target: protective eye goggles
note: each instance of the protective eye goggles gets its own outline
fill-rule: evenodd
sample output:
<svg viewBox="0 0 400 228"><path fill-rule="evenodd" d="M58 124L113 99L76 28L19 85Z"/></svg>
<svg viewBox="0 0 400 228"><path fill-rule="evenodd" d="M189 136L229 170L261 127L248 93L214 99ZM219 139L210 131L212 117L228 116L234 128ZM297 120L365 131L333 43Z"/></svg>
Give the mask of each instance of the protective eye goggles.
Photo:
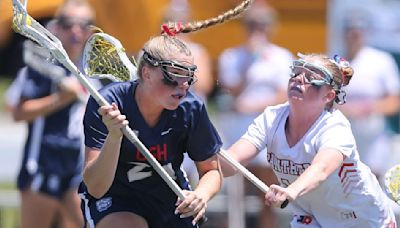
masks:
<svg viewBox="0 0 400 228"><path fill-rule="evenodd" d="M293 65L291 67L292 72L291 73L290 77L292 78L296 77L300 75L304 75L305 83L310 84L316 86L321 86L325 84L328 85L333 85L333 78L332 76L327 70L316 65L305 61L302 59L297 60L293 61Z"/></svg>
<svg viewBox="0 0 400 228"><path fill-rule="evenodd" d="M62 28L65 30L70 30L73 26L77 25L78 26L83 30L88 30L93 23L93 21L92 20L84 19L80 19L72 18L65 16L59 16L57 20L57 22L60 26Z"/></svg>
<svg viewBox="0 0 400 228"><path fill-rule="evenodd" d="M160 67L163 74L163 82L167 85L174 87L181 85L187 82L189 86L194 84L197 80L195 73L197 70L197 65L189 66L185 66L178 63L174 61L168 60L159 60L150 55L148 52L144 51L143 57L148 63L154 67Z"/></svg>

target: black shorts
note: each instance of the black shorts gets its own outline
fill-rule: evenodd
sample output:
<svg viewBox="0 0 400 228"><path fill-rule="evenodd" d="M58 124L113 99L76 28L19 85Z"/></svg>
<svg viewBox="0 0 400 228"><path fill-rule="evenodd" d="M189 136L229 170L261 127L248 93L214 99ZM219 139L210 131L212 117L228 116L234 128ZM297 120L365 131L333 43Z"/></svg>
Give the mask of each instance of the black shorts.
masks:
<svg viewBox="0 0 400 228"><path fill-rule="evenodd" d="M29 174L26 168L22 168L19 173L17 181L17 185L18 189L22 191L28 189L28 188L33 191L42 193L61 200L64 196L66 192L72 189L77 189L82 179L80 174L61 176L56 174L48 173L38 172L34 174Z"/></svg>
<svg viewBox="0 0 400 228"><path fill-rule="evenodd" d="M86 193L80 193L81 201L81 207L85 220L86 225L93 227L103 218L109 214L116 212L131 212L144 218L147 222L150 228L198 228L197 224L193 227L192 223L193 217L185 218L181 218L177 215L174 214L175 207L174 202L168 204L157 202L154 198L143 195L137 195L133 194L129 196L129 199L124 198L124 199L106 194L100 199L95 198Z"/></svg>

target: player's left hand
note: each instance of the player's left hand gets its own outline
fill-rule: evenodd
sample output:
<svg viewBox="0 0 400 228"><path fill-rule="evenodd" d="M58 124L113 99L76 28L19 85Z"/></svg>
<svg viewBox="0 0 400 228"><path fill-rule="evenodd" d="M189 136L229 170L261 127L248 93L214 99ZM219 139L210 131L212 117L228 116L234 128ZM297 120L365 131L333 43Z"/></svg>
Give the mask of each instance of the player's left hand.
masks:
<svg viewBox="0 0 400 228"><path fill-rule="evenodd" d="M269 189L265 195L265 205L269 206L280 207L281 207L285 200L293 201L296 197L297 199L297 195L288 188L286 188L276 185L271 185Z"/></svg>
<svg viewBox="0 0 400 228"><path fill-rule="evenodd" d="M183 190L183 192L185 196L185 200L178 199L176 203L177 207L175 211L175 214L180 214L180 217L183 218L194 216L192 223L195 224L204 216L207 206L207 202L203 197L196 193L197 192L191 191Z"/></svg>

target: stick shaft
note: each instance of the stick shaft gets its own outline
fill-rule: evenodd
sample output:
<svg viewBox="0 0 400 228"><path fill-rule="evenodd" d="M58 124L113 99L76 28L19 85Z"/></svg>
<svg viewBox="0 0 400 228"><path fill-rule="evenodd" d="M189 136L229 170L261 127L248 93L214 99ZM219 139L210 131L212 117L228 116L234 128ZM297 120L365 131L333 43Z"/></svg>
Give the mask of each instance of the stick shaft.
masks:
<svg viewBox="0 0 400 228"><path fill-rule="evenodd" d="M241 173L251 182L263 192L265 193L268 191L269 187L252 173L242 165L231 157L229 156L225 150L221 149L219 153L220 156L222 157L229 163L234 167Z"/></svg>
<svg viewBox="0 0 400 228"><path fill-rule="evenodd" d="M269 189L269 187L252 173L242 165L231 157L229 156L225 150L221 149L219 153L218 154L222 157L229 163L234 167L251 182L263 192L266 193ZM281 209L285 208L288 204L289 202L287 198L280 206Z"/></svg>

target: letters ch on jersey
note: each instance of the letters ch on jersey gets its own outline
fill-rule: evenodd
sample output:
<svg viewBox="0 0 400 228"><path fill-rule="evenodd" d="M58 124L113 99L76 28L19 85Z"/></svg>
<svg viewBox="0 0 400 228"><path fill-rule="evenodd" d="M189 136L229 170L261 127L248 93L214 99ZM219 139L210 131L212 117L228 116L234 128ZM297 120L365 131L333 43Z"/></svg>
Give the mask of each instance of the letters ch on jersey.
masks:
<svg viewBox="0 0 400 228"><path fill-rule="evenodd" d="M148 148L149 152L159 161L161 162L169 160L168 159L168 155L167 144L164 144L160 145L156 145ZM139 161L146 161L147 159L141 154L139 150L136 150L136 160Z"/></svg>
<svg viewBox="0 0 400 228"><path fill-rule="evenodd" d="M128 179L130 183L131 182L141 180L149 177L153 175L153 171L150 171L151 167L149 164L145 163L147 160L140 152L139 150L136 150L136 161L138 162L129 162L135 166L127 172ZM156 145L148 148L149 152L160 162L163 162L168 161L168 149L167 144L162 144L160 145ZM172 166L171 162L167 164L163 165L163 167L167 172L174 180L176 179L176 175L172 167Z"/></svg>

